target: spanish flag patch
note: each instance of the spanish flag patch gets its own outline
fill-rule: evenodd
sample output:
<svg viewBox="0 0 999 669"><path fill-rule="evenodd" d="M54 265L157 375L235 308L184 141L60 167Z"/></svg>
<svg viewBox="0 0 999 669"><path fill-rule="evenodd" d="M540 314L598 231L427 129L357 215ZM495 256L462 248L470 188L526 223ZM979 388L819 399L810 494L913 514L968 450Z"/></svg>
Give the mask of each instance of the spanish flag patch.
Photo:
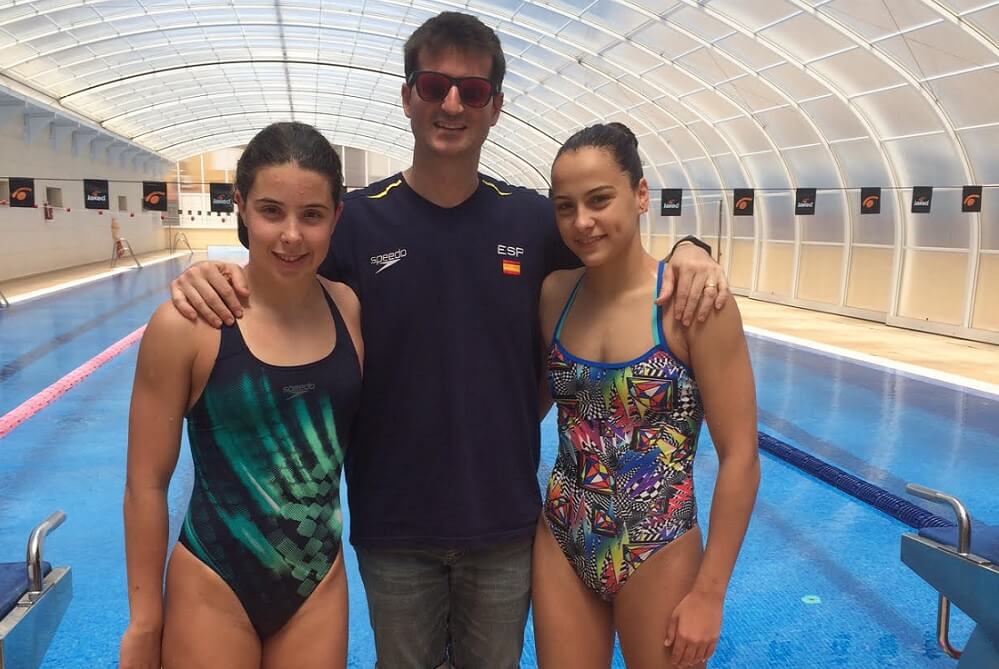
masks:
<svg viewBox="0 0 999 669"><path fill-rule="evenodd" d="M518 260L514 260L502 259L502 270L503 274L513 276L520 276L521 272L521 262Z"/></svg>

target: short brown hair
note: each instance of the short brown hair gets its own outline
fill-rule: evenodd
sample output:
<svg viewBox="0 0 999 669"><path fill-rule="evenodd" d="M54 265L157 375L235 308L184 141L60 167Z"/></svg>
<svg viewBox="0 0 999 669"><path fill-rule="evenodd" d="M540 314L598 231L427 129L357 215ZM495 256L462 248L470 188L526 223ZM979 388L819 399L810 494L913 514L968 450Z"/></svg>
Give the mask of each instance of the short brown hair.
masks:
<svg viewBox="0 0 999 669"><path fill-rule="evenodd" d="M496 33L475 16L458 12L446 11L425 21L407 40L404 47L404 64L406 80L418 69L418 58L421 51L425 50L430 53L439 53L449 48L468 53L486 53L493 59L489 78L496 92L500 92L506 69L506 64L500 41Z"/></svg>

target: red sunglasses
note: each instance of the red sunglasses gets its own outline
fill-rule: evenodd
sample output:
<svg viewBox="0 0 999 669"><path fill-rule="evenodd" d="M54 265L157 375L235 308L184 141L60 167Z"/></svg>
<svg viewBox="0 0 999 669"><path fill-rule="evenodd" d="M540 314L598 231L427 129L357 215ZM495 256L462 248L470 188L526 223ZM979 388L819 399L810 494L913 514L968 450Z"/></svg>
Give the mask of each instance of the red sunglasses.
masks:
<svg viewBox="0 0 999 669"><path fill-rule="evenodd" d="M495 93L493 83L487 78L474 76L468 77L453 77L439 72L424 70L412 72L407 81L407 85L414 88L421 99L426 102L435 103L440 103L446 98L452 87L457 87L462 104L474 108L481 108L486 106Z"/></svg>

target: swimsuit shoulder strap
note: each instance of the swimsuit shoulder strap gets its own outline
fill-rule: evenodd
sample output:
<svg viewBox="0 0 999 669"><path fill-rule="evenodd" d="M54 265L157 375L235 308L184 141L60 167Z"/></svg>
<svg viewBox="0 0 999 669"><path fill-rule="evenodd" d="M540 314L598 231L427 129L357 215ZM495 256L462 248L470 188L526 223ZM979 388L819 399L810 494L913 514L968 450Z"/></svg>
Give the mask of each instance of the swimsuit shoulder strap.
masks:
<svg viewBox="0 0 999 669"><path fill-rule="evenodd" d="M654 302L652 313L652 318L653 340L655 345L669 351L666 337L662 326L663 314L663 310L662 306ZM661 292L666 261L661 260L658 266L654 300L658 297Z"/></svg>
<svg viewBox="0 0 999 669"><path fill-rule="evenodd" d="M577 281L570 294L562 310L559 318L552 338L553 343L560 340L561 332L566 318L575 299L582 282L585 272L583 272Z"/></svg>

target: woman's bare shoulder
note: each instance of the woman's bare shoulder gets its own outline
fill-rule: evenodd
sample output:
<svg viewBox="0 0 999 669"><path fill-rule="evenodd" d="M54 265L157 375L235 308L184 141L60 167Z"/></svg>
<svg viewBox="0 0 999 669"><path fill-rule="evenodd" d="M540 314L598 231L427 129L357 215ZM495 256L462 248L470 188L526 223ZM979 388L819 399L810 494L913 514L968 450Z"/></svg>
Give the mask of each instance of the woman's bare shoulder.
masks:
<svg viewBox="0 0 999 669"><path fill-rule="evenodd" d="M567 299L570 292L584 272L585 268L553 271L544 279L541 289L541 303L542 309L556 305L560 306Z"/></svg>
<svg viewBox="0 0 999 669"><path fill-rule="evenodd" d="M342 312L346 312L352 315L360 314L360 305L359 298L347 284L328 280L319 276L320 283L326 291L333 299L338 309Z"/></svg>
<svg viewBox="0 0 999 669"><path fill-rule="evenodd" d="M214 329L206 322L200 318L193 321L182 315L175 307L172 302L168 300L158 306L150 318L144 334L146 338L152 337L171 343L173 346L183 348L194 344L193 339L202 336L203 331L210 331Z"/></svg>
<svg viewBox="0 0 999 669"><path fill-rule="evenodd" d="M175 366L179 369L190 369L184 365L176 364L193 361L201 353L217 350L220 335L218 331L202 319L190 320L181 314L170 301L166 301L155 310L145 328L140 349L140 364Z"/></svg>

